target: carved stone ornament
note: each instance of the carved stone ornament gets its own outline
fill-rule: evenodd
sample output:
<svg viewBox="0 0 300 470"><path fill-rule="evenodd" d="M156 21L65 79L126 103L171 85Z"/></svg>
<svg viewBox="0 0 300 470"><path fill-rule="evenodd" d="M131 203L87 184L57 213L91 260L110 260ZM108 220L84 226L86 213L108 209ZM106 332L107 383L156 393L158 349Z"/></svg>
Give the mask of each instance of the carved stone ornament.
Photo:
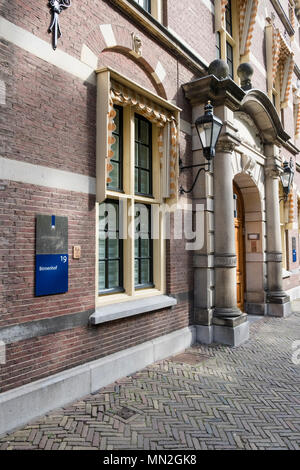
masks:
<svg viewBox="0 0 300 470"><path fill-rule="evenodd" d="M241 157L241 162L242 170L243 172L248 174L251 176L253 176L254 171L256 163L256 162L251 156L244 154L242 154Z"/></svg>
<svg viewBox="0 0 300 470"><path fill-rule="evenodd" d="M261 137L258 129L252 118L248 114L244 112L239 111L234 114L236 121L235 120L238 130L238 136L241 140L243 142L247 144L251 147L258 151L258 152L263 153L263 145Z"/></svg>
<svg viewBox="0 0 300 470"><path fill-rule="evenodd" d="M142 54L142 41L138 35L136 33L132 32L131 34L132 40L132 50L136 56L140 57Z"/></svg>
<svg viewBox="0 0 300 470"><path fill-rule="evenodd" d="M216 146L216 150L217 152L232 153L235 149L238 144L235 142L228 140L219 140Z"/></svg>
<svg viewBox="0 0 300 470"><path fill-rule="evenodd" d="M272 177L270 178L277 179L281 175L282 171L281 167L280 167L277 165L273 165L271 166L266 166L265 169L265 175L268 177Z"/></svg>
<svg viewBox="0 0 300 470"><path fill-rule="evenodd" d="M49 7L51 10L52 15L52 19L51 24L49 28L49 33L53 33L53 49L56 50L58 40L62 35L59 22L59 15L63 10L68 8L71 7L71 0L50 0L49 3Z"/></svg>

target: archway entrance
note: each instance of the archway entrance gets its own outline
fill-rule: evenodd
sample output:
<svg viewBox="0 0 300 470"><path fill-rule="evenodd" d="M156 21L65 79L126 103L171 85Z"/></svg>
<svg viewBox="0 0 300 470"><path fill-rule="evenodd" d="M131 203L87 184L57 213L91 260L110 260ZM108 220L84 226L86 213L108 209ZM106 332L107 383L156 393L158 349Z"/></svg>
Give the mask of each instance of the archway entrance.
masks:
<svg viewBox="0 0 300 470"><path fill-rule="evenodd" d="M235 183L233 183L233 191L235 202L235 216L234 220L235 230L235 242L236 246L237 266L236 273L237 295L237 307L242 311L244 311L244 297L246 282L245 244L245 215L243 197L241 192Z"/></svg>

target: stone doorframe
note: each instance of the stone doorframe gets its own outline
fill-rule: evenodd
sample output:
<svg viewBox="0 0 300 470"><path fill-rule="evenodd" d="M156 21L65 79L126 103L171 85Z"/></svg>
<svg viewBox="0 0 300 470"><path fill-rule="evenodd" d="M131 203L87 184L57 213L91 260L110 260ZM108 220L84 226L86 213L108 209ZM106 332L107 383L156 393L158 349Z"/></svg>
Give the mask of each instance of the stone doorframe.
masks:
<svg viewBox="0 0 300 470"><path fill-rule="evenodd" d="M255 161L255 159L247 155L236 152L232 157L233 175L233 180L239 189L243 197L245 220L245 267L246 271L245 298L245 306L244 311L249 314L264 315L266 311L265 304L266 306L266 257L265 253L266 249L265 237L266 231L266 222L264 198L265 198L264 183L264 168Z"/></svg>
<svg viewBox="0 0 300 470"><path fill-rule="evenodd" d="M236 346L247 340L249 333L247 314L243 314L237 307L236 294L236 259L234 233L234 213L232 183L234 177L233 162L242 146L235 124L234 113L238 111L250 115L259 131L263 146L263 162L260 173L262 180L255 185L260 189L261 182L265 190L265 206L266 222L265 226L266 246L261 249L265 254L267 282L263 284L264 299L259 297L259 289L253 288L252 302L248 306L253 314L256 307L262 313L278 316L284 316L290 312L289 298L282 289L282 263L278 187L281 168L281 160L279 156L279 148L283 145L291 152L298 153L289 141L290 137L283 129L275 108L266 94L258 90L245 91L229 78L220 79L210 75L183 85L186 97L191 102L193 114L193 122L203 113L205 104L210 99L214 107L214 112L224 123L216 150L212 172L199 178L193 193L194 203L203 203L205 208L205 243L202 250L194 254L194 311L198 334L198 341L206 343L214 342ZM193 155L194 163L203 163L203 157L194 128L193 141ZM244 159L243 168L245 173L250 172L252 163ZM251 297L249 288L249 301Z"/></svg>

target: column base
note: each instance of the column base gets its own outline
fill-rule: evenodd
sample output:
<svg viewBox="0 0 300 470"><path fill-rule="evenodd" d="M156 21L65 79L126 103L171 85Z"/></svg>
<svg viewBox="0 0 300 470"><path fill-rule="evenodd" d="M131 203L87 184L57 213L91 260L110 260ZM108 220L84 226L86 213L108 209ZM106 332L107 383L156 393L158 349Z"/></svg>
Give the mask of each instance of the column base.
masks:
<svg viewBox="0 0 300 470"><path fill-rule="evenodd" d="M287 317L292 314L291 304L288 300L287 302L280 304L282 303L268 303L267 306L267 314L268 316L279 317Z"/></svg>
<svg viewBox="0 0 300 470"><path fill-rule="evenodd" d="M242 314L241 310L236 307L226 308L220 308L216 307L214 310L214 319L215 317L222 318L235 318L241 316Z"/></svg>
<svg viewBox="0 0 300 470"><path fill-rule="evenodd" d="M284 291L277 292L267 292L267 315L277 317L285 317L289 316L292 312L290 298Z"/></svg>
<svg viewBox="0 0 300 470"><path fill-rule="evenodd" d="M205 326L207 325L196 325L196 341L201 344L212 344L213 342L213 325Z"/></svg>
<svg viewBox="0 0 300 470"><path fill-rule="evenodd" d="M247 303L246 301L245 306L245 310L248 315L259 315L263 316L266 315L267 309L267 304L263 303Z"/></svg>
<svg viewBox="0 0 300 470"><path fill-rule="evenodd" d="M204 325L196 325L196 334L197 342L204 344L210 344L215 343L227 345L233 347L237 347L249 339L249 323L247 320L247 314L243 314L235 318L230 317L224 318L213 318L213 325L208 326Z"/></svg>

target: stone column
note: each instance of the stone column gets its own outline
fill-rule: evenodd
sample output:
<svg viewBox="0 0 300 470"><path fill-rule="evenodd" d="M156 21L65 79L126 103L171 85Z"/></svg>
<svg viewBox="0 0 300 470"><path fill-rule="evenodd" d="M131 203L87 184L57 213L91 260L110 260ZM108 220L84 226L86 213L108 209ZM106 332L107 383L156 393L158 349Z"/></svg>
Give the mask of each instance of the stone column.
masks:
<svg viewBox="0 0 300 470"><path fill-rule="evenodd" d="M280 167L276 158L276 148L272 145L265 145L265 151L268 157L265 169L266 212L267 238L267 314L271 316L285 316L291 313L290 297L283 291L282 282L282 253L280 223L279 188L279 183Z"/></svg>
<svg viewBox="0 0 300 470"><path fill-rule="evenodd" d="M226 344L237 345L247 339L249 334L249 328L247 320L247 315L243 313L237 308L236 279L236 254L234 224L233 178L232 163L232 153L237 143L231 140L227 137L221 137L217 146L216 155L214 159L214 203L215 225L215 255L214 259L215 273L215 307L213 320L214 328L214 337L215 341Z"/></svg>

